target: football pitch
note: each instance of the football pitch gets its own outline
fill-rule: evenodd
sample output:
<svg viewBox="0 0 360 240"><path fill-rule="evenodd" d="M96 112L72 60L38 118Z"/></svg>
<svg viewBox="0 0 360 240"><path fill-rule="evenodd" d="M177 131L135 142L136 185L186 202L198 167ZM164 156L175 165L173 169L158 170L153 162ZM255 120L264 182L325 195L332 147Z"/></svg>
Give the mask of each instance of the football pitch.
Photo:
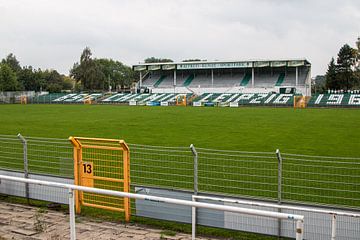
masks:
<svg viewBox="0 0 360 240"><path fill-rule="evenodd" d="M13 135L20 133L25 136L57 138L66 138L70 136L77 136L124 139L126 142L140 144L181 147L186 147L193 143L196 147L245 151L259 151L274 152L278 147L282 152L292 153L331 156L338 156L359 157L360 115L360 109L308 109L244 107L242 108L166 107L127 106L105 105L54 105L0 105L0 133Z"/></svg>
<svg viewBox="0 0 360 240"><path fill-rule="evenodd" d="M199 163L199 187L202 191L228 194L270 198L274 199L277 195L277 162L274 151L278 148L283 153L322 156L330 156L359 157L360 111L356 109L303 109L281 108L252 108L160 107L101 105L0 105L0 133L14 136L19 133L26 137L67 138L71 136L125 139L127 143L176 147L188 147L192 144L199 148L261 152L271 152L271 158L255 158L250 156L222 158L220 154L211 156L202 153ZM308 158L287 156L283 168L283 197L289 200L356 207L360 207L358 190L359 172L357 159L342 159L334 158L317 161ZM169 188L192 189L193 160L188 149L185 154L188 157L169 157L164 159L159 155L149 156L153 153L140 153L137 149L133 149L131 179L134 184ZM30 158L36 158L30 166L31 172L59 174L60 165L56 151L49 151L46 156L38 156L43 146L34 144L30 149ZM16 162L8 163L6 156L0 165L7 168ZM38 158L42 159L42 164L35 164ZM71 168L65 171L72 176ZM21 159L17 164L22 170ZM17 155L21 155L22 150L18 149Z"/></svg>

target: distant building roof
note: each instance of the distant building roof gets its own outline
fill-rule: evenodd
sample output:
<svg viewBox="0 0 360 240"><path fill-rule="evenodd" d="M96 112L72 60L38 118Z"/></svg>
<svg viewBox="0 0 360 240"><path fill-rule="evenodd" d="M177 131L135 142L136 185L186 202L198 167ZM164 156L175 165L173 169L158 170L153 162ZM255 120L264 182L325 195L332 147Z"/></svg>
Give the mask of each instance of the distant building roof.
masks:
<svg viewBox="0 0 360 240"><path fill-rule="evenodd" d="M183 62L177 62L155 63L145 63L137 64L133 65L133 70L137 71L150 70L148 71L161 70L171 70L175 69L182 70L208 69L215 69L238 68L248 68L257 67L255 68L264 67L286 67L311 66L311 64L308 60L304 59L283 59L279 60L256 60L234 61L205 61Z"/></svg>

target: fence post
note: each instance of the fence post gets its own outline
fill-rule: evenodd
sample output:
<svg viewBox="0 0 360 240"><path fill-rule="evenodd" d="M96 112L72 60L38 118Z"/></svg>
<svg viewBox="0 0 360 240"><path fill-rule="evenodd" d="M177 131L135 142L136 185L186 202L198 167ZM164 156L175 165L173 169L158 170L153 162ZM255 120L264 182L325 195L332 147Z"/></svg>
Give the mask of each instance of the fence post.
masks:
<svg viewBox="0 0 360 240"><path fill-rule="evenodd" d="M70 239L72 240L76 240L76 236L75 219L75 214L74 197L74 190L70 188L69 188L68 192L69 202L69 213L70 221L69 219L70 227Z"/></svg>
<svg viewBox="0 0 360 240"><path fill-rule="evenodd" d="M196 207L192 207L192 238L190 239L195 240L196 238L196 216L197 218L196 213ZM197 200L196 199L194 195L192 195L192 200L193 202Z"/></svg>
<svg viewBox="0 0 360 240"><path fill-rule="evenodd" d="M278 190L277 203L280 205L282 202L282 159L281 154L279 149L276 149L276 154L278 161ZM278 238L282 237L281 236L281 219L278 219ZM278 212L281 212L281 210L279 207Z"/></svg>
<svg viewBox="0 0 360 240"><path fill-rule="evenodd" d="M27 146L27 140L19 133L17 136L21 141L23 145L23 158L24 174L24 178L28 178L29 173L28 166ZM27 183L25 183L25 192L27 200L28 204L29 202L29 184Z"/></svg>
<svg viewBox="0 0 360 240"><path fill-rule="evenodd" d="M297 220L296 225L296 240L303 240L304 232L304 224L303 220Z"/></svg>
<svg viewBox="0 0 360 240"><path fill-rule="evenodd" d="M197 195L198 193L198 154L193 144L191 144L190 147L190 149L193 155L194 159L194 177L194 195ZM195 238L196 232L196 224L197 220L196 207L192 207L192 240L196 239ZM196 201L196 200L193 195L192 197L192 201Z"/></svg>
<svg viewBox="0 0 360 240"><path fill-rule="evenodd" d="M194 157L194 195L197 195L198 193L198 154L193 144L192 145L191 143L190 148Z"/></svg>
<svg viewBox="0 0 360 240"><path fill-rule="evenodd" d="M336 238L336 215L334 214L332 214L332 225L331 236L331 240L335 240Z"/></svg>

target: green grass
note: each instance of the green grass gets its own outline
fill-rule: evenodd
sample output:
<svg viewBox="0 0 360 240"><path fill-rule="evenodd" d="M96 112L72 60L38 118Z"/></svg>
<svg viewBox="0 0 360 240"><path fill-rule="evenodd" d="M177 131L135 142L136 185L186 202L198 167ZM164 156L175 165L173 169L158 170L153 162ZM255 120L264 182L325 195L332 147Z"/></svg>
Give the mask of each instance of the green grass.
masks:
<svg viewBox="0 0 360 240"><path fill-rule="evenodd" d="M15 134L20 133L26 136L66 138L72 135L79 136L114 138L121 138L130 143L173 146L188 146L192 143L199 147L251 151L275 151L278 147L282 152L335 156L360 156L356 150L359 146L358 139L360 132L360 125L356 123L360 120L360 110L354 109L301 109L295 110L291 108L206 108L184 107L137 107L106 105L0 105L0 134Z"/></svg>

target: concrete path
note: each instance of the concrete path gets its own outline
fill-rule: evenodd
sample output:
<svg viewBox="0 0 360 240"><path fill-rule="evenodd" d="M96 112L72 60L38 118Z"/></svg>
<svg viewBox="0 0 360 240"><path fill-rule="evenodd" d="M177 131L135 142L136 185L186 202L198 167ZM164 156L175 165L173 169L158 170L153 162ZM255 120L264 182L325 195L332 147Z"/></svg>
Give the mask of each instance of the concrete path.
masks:
<svg viewBox="0 0 360 240"><path fill-rule="evenodd" d="M69 214L57 211L40 209L36 207L31 206L0 202L0 240L10 239L29 240L58 240L69 239ZM77 239L96 240L104 240L133 239L131 240L146 239L153 240L158 239L181 240L190 240L191 236L187 234L178 233L174 236L168 236L161 232L163 231L133 224L123 224L111 222L96 222L86 218L79 218L76 224ZM206 238L196 238L199 239L208 239Z"/></svg>

